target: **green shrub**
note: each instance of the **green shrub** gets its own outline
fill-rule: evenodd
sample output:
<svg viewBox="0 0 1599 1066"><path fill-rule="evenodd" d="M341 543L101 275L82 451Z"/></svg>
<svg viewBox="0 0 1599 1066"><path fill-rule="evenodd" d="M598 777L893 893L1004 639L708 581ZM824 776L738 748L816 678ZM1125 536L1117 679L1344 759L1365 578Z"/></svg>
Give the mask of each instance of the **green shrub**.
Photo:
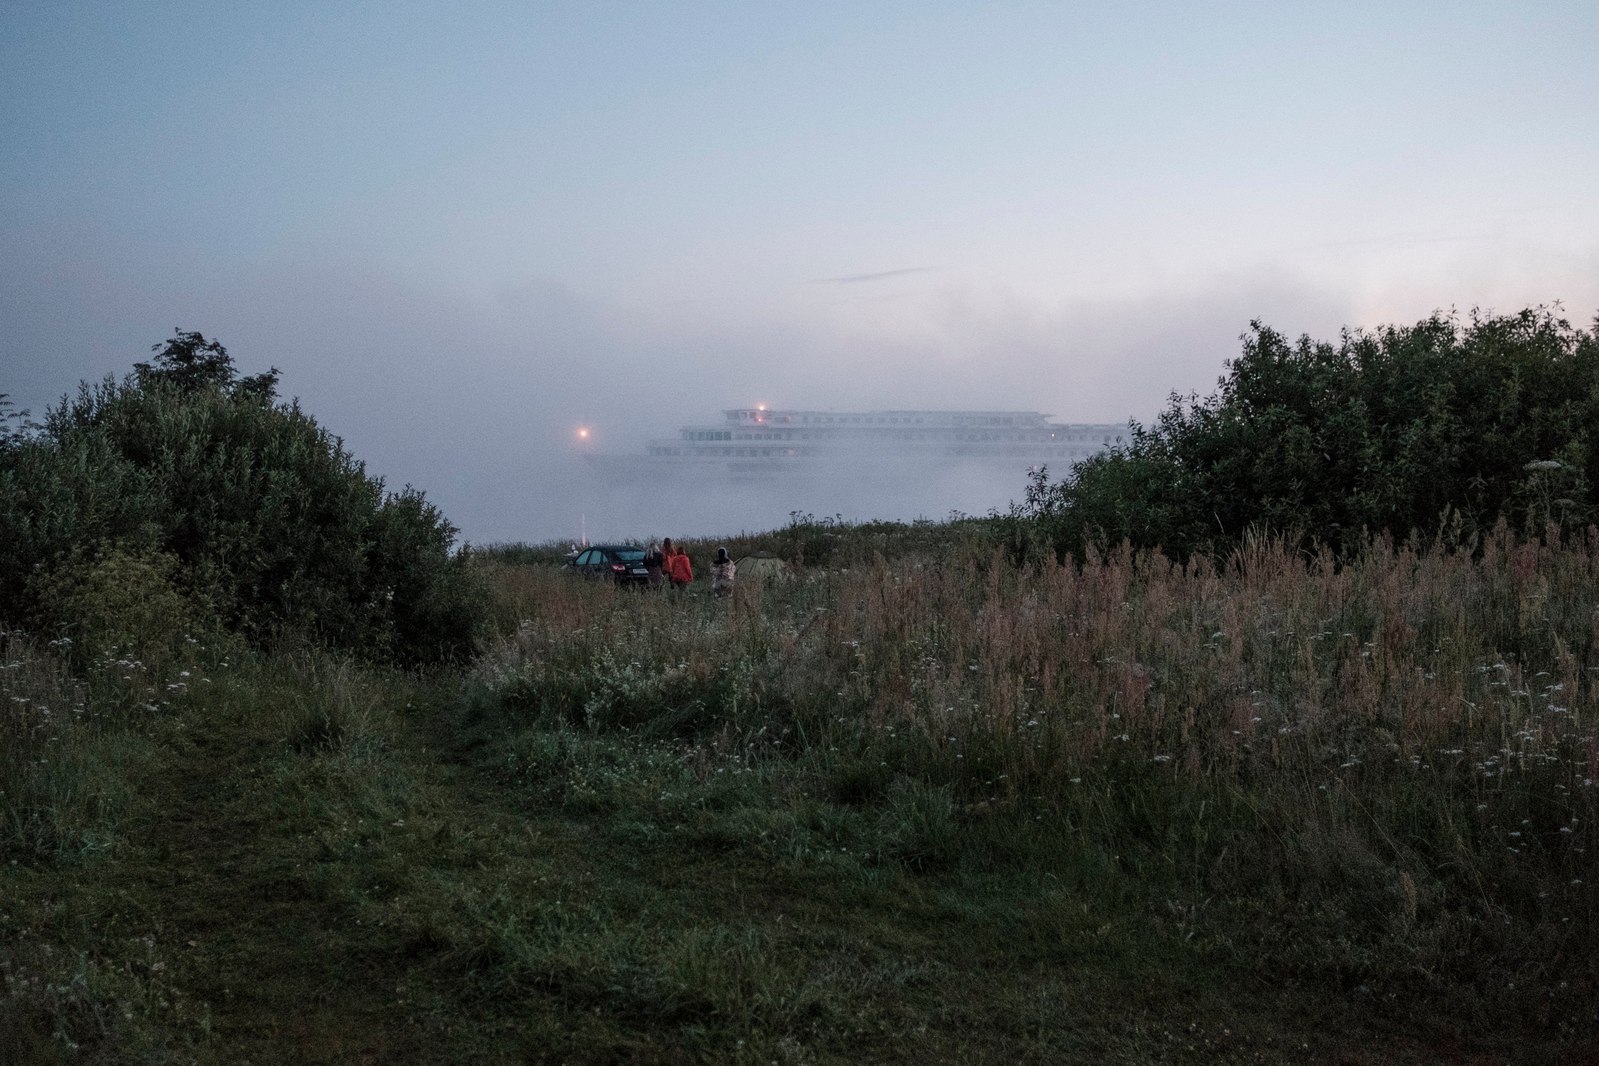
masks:
<svg viewBox="0 0 1599 1066"><path fill-rule="evenodd" d="M180 332L153 365L143 363L128 379L89 385L48 413L42 430L0 449L0 620L20 622L49 615L56 609L40 597L55 586L48 575L89 557L175 558L172 584L191 600L208 604L226 627L259 642L303 639L421 664L467 654L475 638L478 596L462 562L450 553L456 530L414 489L392 494L296 403L274 402L275 372L239 380L224 349L198 335Z"/></svg>
<svg viewBox="0 0 1599 1066"><path fill-rule="evenodd" d="M135 652L145 660L166 661L174 656L191 630L200 629L200 612L174 584L178 562L173 555L113 548L97 558L70 558L66 564L41 574L31 589L39 610L38 620L43 630L68 636L80 656L105 656L119 650Z"/></svg>
<svg viewBox="0 0 1599 1066"><path fill-rule="evenodd" d="M1056 552L1081 555L1089 543L1159 547L1184 558L1196 552L1227 552L1252 528L1287 534L1344 551L1363 543L1366 533L1479 535L1502 519L1542 532L1548 522L1578 530L1599 515L1599 338L1540 308L1503 317L1473 317L1467 326L1437 314L1414 325L1345 332L1337 345L1303 336L1295 343L1256 321L1214 395L1175 397L1151 427L1134 426L1131 443L1078 465L1073 479L1053 485L1040 482L1011 516L1013 539L1028 525L1044 527Z"/></svg>

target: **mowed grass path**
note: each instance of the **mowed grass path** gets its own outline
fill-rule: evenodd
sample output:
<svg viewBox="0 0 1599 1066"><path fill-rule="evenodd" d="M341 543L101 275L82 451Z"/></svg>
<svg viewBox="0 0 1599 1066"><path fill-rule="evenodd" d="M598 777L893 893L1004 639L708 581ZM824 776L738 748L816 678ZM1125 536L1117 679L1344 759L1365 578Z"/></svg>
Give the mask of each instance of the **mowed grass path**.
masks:
<svg viewBox="0 0 1599 1066"><path fill-rule="evenodd" d="M390 948L352 921L347 906L315 884L315 833L285 814L274 781L284 755L282 742L251 720L240 700L221 698L153 726L152 748L160 754L133 780L134 800L113 858L75 862L67 872L38 867L23 873L18 901L37 924L30 935L88 955L85 1011L99 1015L93 1025L77 1025L81 1051L91 1058L161 1061L233 1057L235 1061L386 1061L400 1051L381 977L391 964Z"/></svg>
<svg viewBox="0 0 1599 1066"><path fill-rule="evenodd" d="M1044 871L988 870L963 863L929 872L748 848L728 820L758 818L753 809L689 818L651 808L573 812L497 776L494 732L469 725L456 690L360 677L352 668L320 668L275 686L263 674L226 679L151 727L151 759L128 770L133 796L121 841L108 856L7 869L4 932L22 946L15 957L74 985L20 1017L33 1032L7 1046L25 1061L260 1063L465 1062L1494 1062L1518 1058L1515 1047L1456 1042L1447 1019L1414 1018L1319 989L1272 986L1220 956L1154 929L1141 908L1064 890Z"/></svg>

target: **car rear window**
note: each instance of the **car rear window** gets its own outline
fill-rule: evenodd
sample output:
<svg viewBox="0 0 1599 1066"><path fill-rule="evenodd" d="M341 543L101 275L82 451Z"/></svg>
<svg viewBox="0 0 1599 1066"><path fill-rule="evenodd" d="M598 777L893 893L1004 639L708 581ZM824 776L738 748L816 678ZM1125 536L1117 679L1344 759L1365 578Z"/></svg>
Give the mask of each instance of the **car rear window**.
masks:
<svg viewBox="0 0 1599 1066"><path fill-rule="evenodd" d="M625 562L639 562L643 560L645 553L642 549L637 549L631 548L619 550L613 553L619 560Z"/></svg>

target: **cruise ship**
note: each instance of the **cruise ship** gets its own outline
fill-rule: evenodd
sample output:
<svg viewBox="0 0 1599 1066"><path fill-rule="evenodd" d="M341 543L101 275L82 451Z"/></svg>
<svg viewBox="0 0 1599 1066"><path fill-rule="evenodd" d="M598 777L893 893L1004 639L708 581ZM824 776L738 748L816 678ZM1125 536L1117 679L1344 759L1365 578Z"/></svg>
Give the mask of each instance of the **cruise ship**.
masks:
<svg viewBox="0 0 1599 1066"><path fill-rule="evenodd" d="M704 474L719 473L734 481L820 474L844 469L856 475L870 468L925 467L930 461L946 465L979 465L1018 476L1039 465L1064 475L1073 464L1125 442L1125 425L1057 423L1037 411L962 411L894 410L850 412L755 407L723 410L721 422L683 426L674 438L650 440L644 456L591 456L591 460L613 469L628 468L643 474L675 469Z"/></svg>

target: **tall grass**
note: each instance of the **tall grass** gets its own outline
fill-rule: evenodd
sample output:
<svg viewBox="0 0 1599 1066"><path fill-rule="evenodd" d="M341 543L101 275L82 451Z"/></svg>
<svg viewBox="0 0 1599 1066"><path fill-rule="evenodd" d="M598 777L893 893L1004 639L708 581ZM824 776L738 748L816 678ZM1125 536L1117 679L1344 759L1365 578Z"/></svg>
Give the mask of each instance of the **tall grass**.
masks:
<svg viewBox="0 0 1599 1066"><path fill-rule="evenodd" d="M101 647L95 653L76 648L66 637L45 644L24 634L0 629L0 857L34 860L88 857L108 851L116 843L117 827L128 801L128 768L151 759L150 745L138 725L185 696L191 688L193 654L164 648L148 656L126 647Z"/></svg>
<svg viewBox="0 0 1599 1066"><path fill-rule="evenodd" d="M873 1027L896 1047L931 1017L945 1049L966 1045L973 1020L1015 1003L1057 1051L1075 1038L1057 1003L1089 987L1087 1040L1122 1025L1125 988L1180 989L1192 971L1230 1003L1236 963L1297 986L1257 1021L1267 1031L1309 1002L1370 1003L1488 1035L1530 1033L1580 1048L1599 1030L1592 832L1598 775L1594 684L1599 671L1599 533L1532 543L1502 529L1472 553L1373 541L1342 565L1257 538L1224 560L1173 561L1128 549L1070 564L1021 565L971 526L896 531L832 526L828 560L740 582L735 597L624 591L487 551L469 561L495 590L498 635L466 677L385 670L321 648L264 654L180 635L143 652L0 637L0 928L15 935L0 953L0 1060L78 1043L137 1061L172 1061L253 1033L253 1009L347 988L333 1026L435 1025L483 1010L482 1034L524 1031L579 1060L643 1038L765 1061L789 1045L848 1055L850 1032ZM215 998L216 980L244 960L274 993L243 1004ZM259 901L248 937L172 936L198 921L226 928ZM984 1040L1014 1049L1007 1015ZM750 549L788 558L778 536Z"/></svg>
<svg viewBox="0 0 1599 1066"><path fill-rule="evenodd" d="M788 582L740 589L734 600L632 594L583 584L551 569L506 567L495 576L504 617L518 623L478 664L479 706L522 722L677 745L685 765L705 779L731 765L806 764L833 797L914 803L919 816L970 826L997 816L1027 832L989 831L990 855L1064 863L1162 895L1163 918L1226 949L1354 984L1451 978L1481 985L1547 976L1551 988L1591 981L1599 928L1592 836L1599 788L1599 533L1530 542L1500 527L1475 553L1373 540L1348 561L1300 554L1279 539L1253 538L1224 560L1195 557L1184 565L1131 548L1073 563L1018 566L970 536L928 551L829 568L799 568ZM916 850L938 854L937 833L921 833Z"/></svg>

